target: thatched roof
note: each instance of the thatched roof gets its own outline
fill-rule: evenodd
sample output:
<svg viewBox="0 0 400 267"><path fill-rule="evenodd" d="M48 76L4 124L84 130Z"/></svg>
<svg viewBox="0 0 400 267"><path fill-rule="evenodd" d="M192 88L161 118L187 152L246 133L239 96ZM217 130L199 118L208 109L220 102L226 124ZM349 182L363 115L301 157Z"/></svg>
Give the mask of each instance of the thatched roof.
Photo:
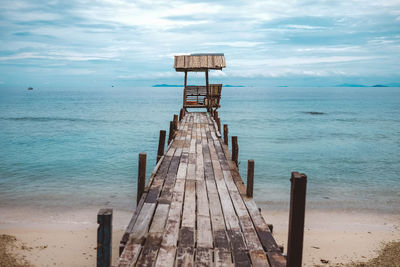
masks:
<svg viewBox="0 0 400 267"><path fill-rule="evenodd" d="M192 54L190 55L181 55L175 56L174 64L174 68L178 71L205 71L208 69L220 70L226 66L224 54Z"/></svg>

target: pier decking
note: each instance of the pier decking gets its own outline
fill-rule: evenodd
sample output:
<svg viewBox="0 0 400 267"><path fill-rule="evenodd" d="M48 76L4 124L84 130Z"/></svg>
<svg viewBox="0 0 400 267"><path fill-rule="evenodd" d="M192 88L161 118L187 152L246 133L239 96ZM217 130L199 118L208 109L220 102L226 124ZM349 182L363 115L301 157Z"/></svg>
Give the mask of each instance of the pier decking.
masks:
<svg viewBox="0 0 400 267"><path fill-rule="evenodd" d="M228 149L218 130L217 124L208 113L193 112L185 114L179 123L175 135L164 154L159 160L141 197L134 215L123 238L119 266L286 266L286 259L282 254L256 204L252 198L246 196L246 188Z"/></svg>

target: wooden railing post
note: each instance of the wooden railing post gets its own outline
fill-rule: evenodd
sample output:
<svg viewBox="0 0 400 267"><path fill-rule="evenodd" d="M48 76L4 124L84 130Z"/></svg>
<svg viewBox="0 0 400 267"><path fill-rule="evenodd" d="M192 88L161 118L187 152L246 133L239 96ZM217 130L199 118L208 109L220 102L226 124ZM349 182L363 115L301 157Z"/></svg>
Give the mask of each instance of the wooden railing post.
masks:
<svg viewBox="0 0 400 267"><path fill-rule="evenodd" d="M224 133L223 132L224 136L224 141L227 146L228 144L228 125L226 124L223 125Z"/></svg>
<svg viewBox="0 0 400 267"><path fill-rule="evenodd" d="M179 117L179 121L181 121L184 116L184 110L182 107L180 110Z"/></svg>
<svg viewBox="0 0 400 267"><path fill-rule="evenodd" d="M159 140L157 156L156 163L158 162L163 155L164 153L165 143L166 135L166 131L164 130L160 130Z"/></svg>
<svg viewBox="0 0 400 267"><path fill-rule="evenodd" d="M112 219L113 209L100 209L97 216L97 221L99 225L97 233L97 267L107 267L111 266L112 254Z"/></svg>
<svg viewBox="0 0 400 267"><path fill-rule="evenodd" d="M247 177L247 187L246 189L247 197L253 197L254 178L254 160L250 159L249 161L248 159Z"/></svg>
<svg viewBox="0 0 400 267"><path fill-rule="evenodd" d="M141 152L140 154L139 152L139 157L138 174L138 178L137 197L137 204L138 204L143 193L145 188L146 174L146 162L147 154L143 152Z"/></svg>
<svg viewBox="0 0 400 267"><path fill-rule="evenodd" d="M174 125L173 121L170 121L169 133L168 144L168 146L173 138L174 134Z"/></svg>
<svg viewBox="0 0 400 267"><path fill-rule="evenodd" d="M237 140L237 136L232 136L232 161L234 161L236 165L237 167L238 165L238 154L239 150Z"/></svg>
<svg viewBox="0 0 400 267"><path fill-rule="evenodd" d="M216 121L219 133L221 134L221 125L220 118L217 118Z"/></svg>
<svg viewBox="0 0 400 267"><path fill-rule="evenodd" d="M178 130L178 115L176 114L175 113L173 119L174 127L174 131Z"/></svg>
<svg viewBox="0 0 400 267"><path fill-rule="evenodd" d="M297 172L292 172L291 179L290 211L289 216L288 242L287 249L287 267L298 267L302 266L303 241L304 235L304 222L305 214L306 192L307 177L305 174L301 174Z"/></svg>

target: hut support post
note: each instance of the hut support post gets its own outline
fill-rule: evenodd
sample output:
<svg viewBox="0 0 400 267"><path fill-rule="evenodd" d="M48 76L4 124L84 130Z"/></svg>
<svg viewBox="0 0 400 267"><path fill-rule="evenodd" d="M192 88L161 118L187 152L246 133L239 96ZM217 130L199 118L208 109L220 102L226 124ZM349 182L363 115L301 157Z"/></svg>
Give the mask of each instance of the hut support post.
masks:
<svg viewBox="0 0 400 267"><path fill-rule="evenodd" d="M207 68L205 72L206 86L206 92L207 106L207 110L210 111L210 108L211 100L209 96L210 96L209 93L209 83L208 74L208 70Z"/></svg>
<svg viewBox="0 0 400 267"><path fill-rule="evenodd" d="M248 160L247 178L247 184L246 191L247 197L253 197L254 178L254 160L250 159L251 160Z"/></svg>
<svg viewBox="0 0 400 267"><path fill-rule="evenodd" d="M223 132L224 136L224 141L227 146L228 144L228 125L226 124L223 125L224 133Z"/></svg>
<svg viewBox="0 0 400 267"><path fill-rule="evenodd" d="M97 216L97 221L99 225L97 235L97 267L107 267L111 266L112 252L112 219L113 209L100 209Z"/></svg>
<svg viewBox="0 0 400 267"><path fill-rule="evenodd" d="M138 204L143 193L144 193L146 176L146 162L147 154L143 152L139 153L139 159L138 174L138 178L137 197L137 204Z"/></svg>
<svg viewBox="0 0 400 267"><path fill-rule="evenodd" d="M304 233L305 204L306 200L306 191L307 177L305 174L301 174L297 172L292 172L291 179L291 189L289 221L288 237L287 256L287 267L298 267L302 266L303 241Z"/></svg>
<svg viewBox="0 0 400 267"><path fill-rule="evenodd" d="M185 71L184 84L183 100L183 108L185 108L186 93L187 81L187 71Z"/></svg>
<svg viewBox="0 0 400 267"><path fill-rule="evenodd" d="M237 140L237 136L232 136L232 162L233 160L238 168L238 149L239 151Z"/></svg>
<svg viewBox="0 0 400 267"><path fill-rule="evenodd" d="M166 135L166 131L164 130L160 130L159 140L157 156L156 163L158 162L163 155L164 153L165 143Z"/></svg>

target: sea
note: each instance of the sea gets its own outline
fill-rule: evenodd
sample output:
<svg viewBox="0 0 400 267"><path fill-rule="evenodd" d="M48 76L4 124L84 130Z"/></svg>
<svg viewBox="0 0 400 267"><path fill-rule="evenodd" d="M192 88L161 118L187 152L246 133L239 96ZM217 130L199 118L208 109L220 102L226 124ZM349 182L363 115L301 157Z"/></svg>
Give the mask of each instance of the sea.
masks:
<svg viewBox="0 0 400 267"><path fill-rule="evenodd" d="M254 198L261 207L274 210L287 209L290 197L290 173L296 171L307 174L307 209L322 210L358 211L381 213L400 213L400 88L386 87L259 87L227 87L222 89L221 107L219 113L222 124L229 124L229 134L238 136L239 152L239 170L245 181L247 170L247 159L255 159ZM137 179L138 157L139 152L147 152L147 178L155 167L159 133L160 129L167 130L174 114L178 114L182 104L182 87L150 87L108 88L93 90L38 89L0 90L0 207L44 209L73 209L105 207L124 210L135 209Z"/></svg>

